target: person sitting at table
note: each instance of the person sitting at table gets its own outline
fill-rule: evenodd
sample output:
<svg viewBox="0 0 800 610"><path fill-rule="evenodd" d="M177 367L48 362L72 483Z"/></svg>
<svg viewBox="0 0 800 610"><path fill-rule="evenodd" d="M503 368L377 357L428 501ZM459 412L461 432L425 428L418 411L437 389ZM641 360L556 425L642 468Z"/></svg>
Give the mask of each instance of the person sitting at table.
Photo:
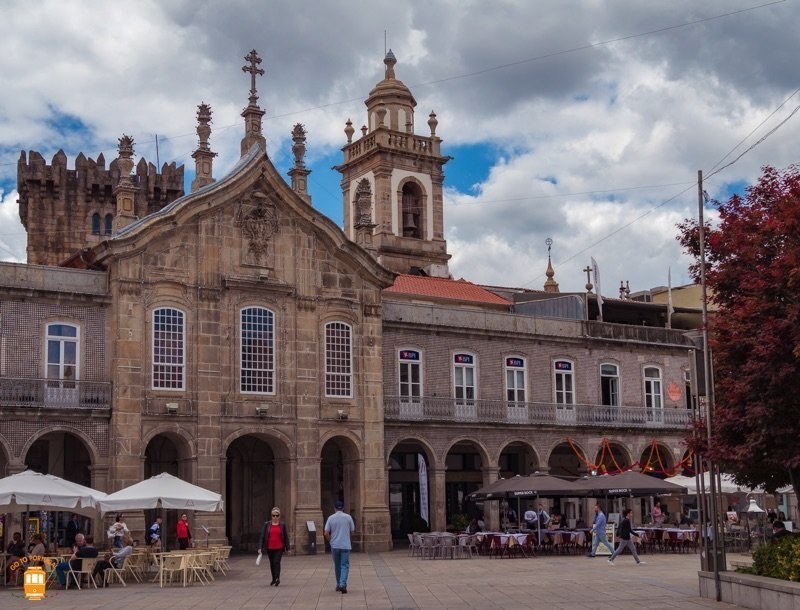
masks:
<svg viewBox="0 0 800 610"><path fill-rule="evenodd" d="M61 562L55 567L56 575L59 583L63 588L66 584L67 572L71 569L78 571L82 568L82 558L94 558L98 557L98 549L94 547L94 540L92 535L76 534L75 545L73 548L73 553L67 562Z"/></svg>
<svg viewBox="0 0 800 610"><path fill-rule="evenodd" d="M12 541L8 546L6 552L9 557L7 562L8 570L8 578L7 582L10 584L16 584L17 574L21 566L21 562L17 569L12 570L11 566L26 556L25 546L20 532L15 532L12 537Z"/></svg>
<svg viewBox="0 0 800 610"><path fill-rule="evenodd" d="M655 502L651 510L651 515L652 523L657 526L663 525L664 519L660 504L659 502Z"/></svg>
<svg viewBox="0 0 800 610"><path fill-rule="evenodd" d="M31 559L30 565L34 565L41 566L42 562L41 557L46 554L46 549L43 536L40 534L34 534L31 539L31 543L29 546L29 550L28 554Z"/></svg>
<svg viewBox="0 0 800 610"><path fill-rule="evenodd" d="M114 552L108 552L103 559L97 562L93 573L93 577L96 582L102 582L102 586L106 586L105 579L105 571L112 566L118 569L122 567L126 557L130 556L133 552L133 541L129 534L122 535L122 548Z"/></svg>
<svg viewBox="0 0 800 610"><path fill-rule="evenodd" d="M477 516L472 518L465 531L465 533L472 534L478 533L478 532L482 531L482 527L479 525Z"/></svg>
<svg viewBox="0 0 800 610"><path fill-rule="evenodd" d="M779 520L774 520L772 527L773 533L772 540L775 542L779 542L783 539L792 536L791 532L786 530L784 522Z"/></svg>

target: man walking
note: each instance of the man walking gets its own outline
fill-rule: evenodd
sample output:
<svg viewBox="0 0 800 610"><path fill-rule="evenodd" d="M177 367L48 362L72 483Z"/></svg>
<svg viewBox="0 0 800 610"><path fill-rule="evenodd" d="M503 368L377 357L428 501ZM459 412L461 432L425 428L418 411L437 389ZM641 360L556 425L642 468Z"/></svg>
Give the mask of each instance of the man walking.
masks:
<svg viewBox="0 0 800 610"><path fill-rule="evenodd" d="M632 555L638 566L645 563L639 559L636 549L635 543L632 539L632 530L631 521L632 509L626 509L623 514L623 518L620 523L618 533L620 540L619 545L608 560L608 564L614 565L614 560L626 547L630 549Z"/></svg>
<svg viewBox="0 0 800 610"><path fill-rule="evenodd" d="M336 512L327 519L324 529L324 536L329 542L331 548L337 585L335 589L343 594L347 594L347 581L349 573L349 559L351 548L351 536L355 527L351 516L343 511L344 503L338 499L335 503Z"/></svg>
<svg viewBox="0 0 800 610"><path fill-rule="evenodd" d="M607 519L599 504L596 504L594 508L595 514L594 522L591 531L594 535L590 554L588 556L593 558L596 554L597 548L601 542L608 548L613 556L614 549L608 541L606 531Z"/></svg>

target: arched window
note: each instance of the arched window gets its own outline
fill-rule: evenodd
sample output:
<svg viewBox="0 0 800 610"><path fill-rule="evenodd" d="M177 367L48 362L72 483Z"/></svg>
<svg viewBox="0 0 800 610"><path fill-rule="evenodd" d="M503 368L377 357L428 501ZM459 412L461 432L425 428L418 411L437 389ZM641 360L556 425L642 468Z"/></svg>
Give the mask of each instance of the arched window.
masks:
<svg viewBox="0 0 800 610"><path fill-rule="evenodd" d="M261 307L249 307L241 310L240 315L240 392L245 393L251 393L274 394L275 355L274 350L274 313L268 309Z"/></svg>
<svg viewBox="0 0 800 610"><path fill-rule="evenodd" d="M92 234L99 235L101 231L101 219L99 213L93 213L91 220L91 226Z"/></svg>
<svg viewBox="0 0 800 610"><path fill-rule="evenodd" d="M601 386L601 404L607 406L620 406L619 395L619 371L617 365L609 363L603 363L600 368Z"/></svg>
<svg viewBox="0 0 800 610"><path fill-rule="evenodd" d="M184 390L185 364L185 313L175 308L167 307L153 310L152 361L152 389Z"/></svg>
<svg viewBox="0 0 800 610"><path fill-rule="evenodd" d="M352 328L344 322L330 322L325 325L325 397L352 397Z"/></svg>
<svg viewBox="0 0 800 610"><path fill-rule="evenodd" d="M108 213L105 217L104 235L111 235L113 227L113 215Z"/></svg>
<svg viewBox="0 0 800 610"><path fill-rule="evenodd" d="M422 201L422 194L419 187L412 182L407 182L402 189L402 236L421 239L423 234Z"/></svg>

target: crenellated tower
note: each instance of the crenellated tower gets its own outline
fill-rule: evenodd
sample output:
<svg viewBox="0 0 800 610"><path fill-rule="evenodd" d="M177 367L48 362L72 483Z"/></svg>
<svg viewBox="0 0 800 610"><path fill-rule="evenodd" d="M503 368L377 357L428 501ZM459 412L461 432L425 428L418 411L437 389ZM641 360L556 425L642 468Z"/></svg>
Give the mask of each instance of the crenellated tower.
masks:
<svg viewBox="0 0 800 610"><path fill-rule="evenodd" d="M80 250L98 244L112 234L117 213L117 190L121 175L118 159L114 159L107 168L103 153L95 160L80 153L75 160L75 169L68 169L66 153L59 149L48 166L42 155L36 151L22 152L18 163L17 183L20 219L27 232L27 262L31 264L58 265ZM129 177L133 201L133 210L124 212L132 218L141 217L158 210L184 194L184 167L164 163L159 174L155 165L141 158L136 165L135 173Z"/></svg>
<svg viewBox="0 0 800 610"><path fill-rule="evenodd" d="M416 101L407 86L395 76L396 59L391 50L384 57L385 77L373 88L365 102L367 109L367 123L361 127L361 137L353 141L354 128L349 118L344 129L348 141L343 149L344 162L335 168L342 174L344 217L344 231L354 242L367 224L374 226L371 245L380 263L392 271L406 273L419 270L436 277L449 277L447 248L444 236L443 203L443 167L450 157L440 155L441 139L436 135L437 119L435 113L430 113L428 123L430 136L422 136L414 134L414 111ZM369 218L364 213L364 196L368 186L373 197Z"/></svg>

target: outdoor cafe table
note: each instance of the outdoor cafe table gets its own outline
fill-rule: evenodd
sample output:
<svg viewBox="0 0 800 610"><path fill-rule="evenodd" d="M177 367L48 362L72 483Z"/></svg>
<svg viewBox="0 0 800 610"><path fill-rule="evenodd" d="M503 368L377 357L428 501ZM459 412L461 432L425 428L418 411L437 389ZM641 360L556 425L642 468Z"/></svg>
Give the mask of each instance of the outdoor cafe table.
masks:
<svg viewBox="0 0 800 610"><path fill-rule="evenodd" d="M670 544L673 546L683 545L686 541L693 543L697 542L699 538L699 533L698 529L678 528L641 527L639 528L633 528L633 532L641 538L643 544L650 544L657 541L660 534L662 545L662 549L665 544Z"/></svg>

